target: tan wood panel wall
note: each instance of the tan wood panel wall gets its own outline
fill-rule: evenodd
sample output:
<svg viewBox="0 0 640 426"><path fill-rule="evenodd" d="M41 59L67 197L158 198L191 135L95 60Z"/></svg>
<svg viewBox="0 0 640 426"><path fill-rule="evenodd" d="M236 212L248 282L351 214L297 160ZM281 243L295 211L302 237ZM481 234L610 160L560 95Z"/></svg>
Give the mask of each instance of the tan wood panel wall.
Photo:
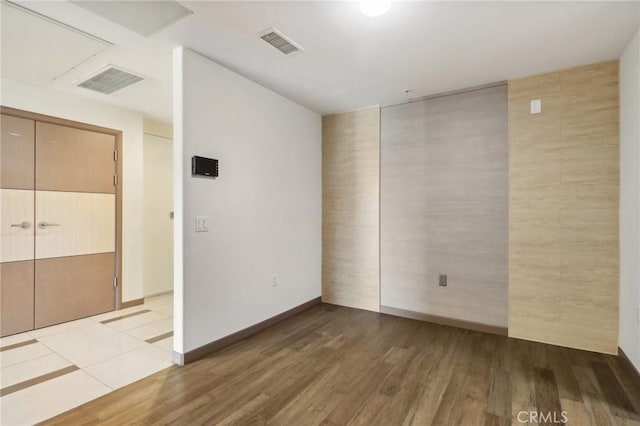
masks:
<svg viewBox="0 0 640 426"><path fill-rule="evenodd" d="M618 199L619 195L618 62L613 61L509 81L510 219L509 232L509 336L607 353L617 353L618 321ZM542 99L542 114L531 115L529 109L531 99Z"/></svg>
<svg viewBox="0 0 640 426"><path fill-rule="evenodd" d="M447 318L507 328L508 195L507 86L500 85L386 108L382 110L381 123L381 306L389 307ZM439 286L439 274L447 274L447 287Z"/></svg>
<svg viewBox="0 0 640 426"><path fill-rule="evenodd" d="M352 112L332 115L323 117L323 190L322 297L325 302L375 311L379 311L379 186L380 108L374 107Z"/></svg>

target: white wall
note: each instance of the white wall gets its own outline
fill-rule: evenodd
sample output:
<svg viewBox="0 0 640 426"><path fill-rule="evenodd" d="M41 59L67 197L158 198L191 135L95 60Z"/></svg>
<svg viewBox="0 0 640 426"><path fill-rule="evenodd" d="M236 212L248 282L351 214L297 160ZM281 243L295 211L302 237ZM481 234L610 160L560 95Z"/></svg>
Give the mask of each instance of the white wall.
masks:
<svg viewBox="0 0 640 426"><path fill-rule="evenodd" d="M172 124L158 121L145 117L144 122L143 120L144 133L150 134L162 137L173 140L173 129Z"/></svg>
<svg viewBox="0 0 640 426"><path fill-rule="evenodd" d="M2 78L0 104L10 107L91 124L123 131L123 264L123 302L143 297L142 236L142 205L143 175L142 164L143 142L143 119L140 113L116 107L62 92L9 80Z"/></svg>
<svg viewBox="0 0 640 426"><path fill-rule="evenodd" d="M177 48L174 54L174 166L175 248L175 329L174 350L178 353L191 350L257 323L319 296L321 291L321 116L187 49ZM220 177L215 180L190 177L190 161L193 154L219 159ZM209 233L194 233L194 222L197 215L209 216ZM272 273L279 273L279 285L272 288ZM183 320L184 330L179 330Z"/></svg>
<svg viewBox="0 0 640 426"><path fill-rule="evenodd" d="M640 118L640 33L639 31L626 48L621 58L620 67L620 206L620 328L619 344L638 370L640 370Z"/></svg>
<svg viewBox="0 0 640 426"><path fill-rule="evenodd" d="M173 143L172 139L149 133L147 124L145 120L144 149L144 195L143 199L144 209L143 236L144 280L144 296L147 297L168 292L173 290L173 220L169 217L173 207Z"/></svg>

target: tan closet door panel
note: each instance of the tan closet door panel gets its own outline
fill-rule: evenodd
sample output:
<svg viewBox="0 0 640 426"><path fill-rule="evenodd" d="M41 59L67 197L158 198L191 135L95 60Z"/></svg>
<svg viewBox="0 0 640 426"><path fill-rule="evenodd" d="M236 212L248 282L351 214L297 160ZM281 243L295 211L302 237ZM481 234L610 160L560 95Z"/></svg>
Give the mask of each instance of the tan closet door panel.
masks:
<svg viewBox="0 0 640 426"><path fill-rule="evenodd" d="M35 255L36 259L114 252L115 248L115 201L115 194L47 191L36 191L36 232ZM44 222L50 226L44 227Z"/></svg>
<svg viewBox="0 0 640 426"><path fill-rule="evenodd" d="M20 262L0 263L0 335L3 336L22 332L33 329L34 323L34 260Z"/></svg>
<svg viewBox="0 0 640 426"><path fill-rule="evenodd" d="M10 116L2 115L0 125L1 129L0 150L0 188L26 189L34 189L34 160L35 156L34 145L34 121Z"/></svg>
<svg viewBox="0 0 640 426"><path fill-rule="evenodd" d="M11 262L25 260L30 260L34 258L34 190L0 189L0 262Z"/></svg>
<svg viewBox="0 0 640 426"><path fill-rule="evenodd" d="M101 254L37 260L35 270L36 287L35 296L35 327L39 328L113 310L114 302L113 276L115 257L114 252Z"/></svg>
<svg viewBox="0 0 640 426"><path fill-rule="evenodd" d="M115 147L115 136L108 135L51 124L36 122L36 189L45 190L104 193L115 193L114 177L115 169L114 153Z"/></svg>

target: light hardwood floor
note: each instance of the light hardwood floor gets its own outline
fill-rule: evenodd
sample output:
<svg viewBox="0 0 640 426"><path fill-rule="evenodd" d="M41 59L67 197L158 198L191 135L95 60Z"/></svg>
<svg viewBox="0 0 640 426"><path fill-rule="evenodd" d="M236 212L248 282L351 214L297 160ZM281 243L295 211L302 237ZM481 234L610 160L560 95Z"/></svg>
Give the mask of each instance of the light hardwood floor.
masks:
<svg viewBox="0 0 640 426"><path fill-rule="evenodd" d="M616 357L437 325L360 310L322 304L186 367L172 367L52 419L46 424L168 424L189 425L202 424L347 425L497 425L518 424L517 415L522 410L555 414L557 420L565 410L569 425L640 425L640 386Z"/></svg>

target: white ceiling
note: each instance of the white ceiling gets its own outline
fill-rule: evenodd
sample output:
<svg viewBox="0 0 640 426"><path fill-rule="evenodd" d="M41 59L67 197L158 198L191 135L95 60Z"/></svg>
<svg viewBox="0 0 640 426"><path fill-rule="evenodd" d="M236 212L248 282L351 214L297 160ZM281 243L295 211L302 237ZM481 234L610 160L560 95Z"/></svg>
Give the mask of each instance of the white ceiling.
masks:
<svg viewBox="0 0 640 426"><path fill-rule="evenodd" d="M20 34L20 37L2 37L2 76L9 79L30 81L36 84L45 84L60 76L76 65L101 52L108 48L110 44L102 40L94 38L78 31L72 31L52 21L45 19L23 9L15 7L8 3L2 3L0 7L2 34ZM63 51L64 54L58 54L59 46L73 45L75 49ZM30 28L30 31L23 31L24 28ZM47 34L46 38L40 35Z"/></svg>
<svg viewBox="0 0 640 426"><path fill-rule="evenodd" d="M51 84L57 88L139 110L154 118L171 121L171 48L180 45L193 49L266 86L322 114L349 110L375 104L387 105L405 101L404 91L410 89L413 98L579 65L617 58L638 29L640 20L640 2L516 2L393 2L388 14L373 18L362 15L357 2L253 2L181 1L193 14L146 38L66 1L19 1L25 6L114 43L112 47ZM70 85L77 74L88 73L107 62L148 77L147 81L108 96L91 93ZM277 28L305 49L304 53L285 56L258 38L258 34L271 27Z"/></svg>
<svg viewBox="0 0 640 426"><path fill-rule="evenodd" d="M19 5L112 43L113 45L93 56L84 58L57 78L45 81L29 77L33 68L39 69L38 75L49 75L51 70L57 69L60 63L71 64L73 59L78 59L79 46L77 38L68 37L59 43L52 43L51 40L62 40L62 35L56 36L53 29L47 30L43 29L39 19L34 17L21 23L20 27L2 25L1 32L3 49L1 53L2 77L63 91L107 103L143 112L146 116L160 121L171 122L172 112L172 61L171 48L158 43L151 38L146 38L100 17L89 11L70 2L69 1L15 1ZM78 81L106 65L110 64L146 78L143 82L135 84L110 95L105 95L74 86ZM23 41L25 37L46 44L48 53L47 59L43 60L38 51L34 51L32 46ZM22 46L21 50L4 51L4 45ZM57 32L61 32L60 26L51 25ZM7 7L3 5L3 12Z"/></svg>

